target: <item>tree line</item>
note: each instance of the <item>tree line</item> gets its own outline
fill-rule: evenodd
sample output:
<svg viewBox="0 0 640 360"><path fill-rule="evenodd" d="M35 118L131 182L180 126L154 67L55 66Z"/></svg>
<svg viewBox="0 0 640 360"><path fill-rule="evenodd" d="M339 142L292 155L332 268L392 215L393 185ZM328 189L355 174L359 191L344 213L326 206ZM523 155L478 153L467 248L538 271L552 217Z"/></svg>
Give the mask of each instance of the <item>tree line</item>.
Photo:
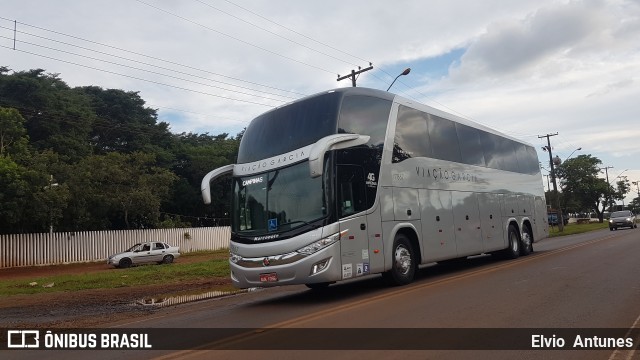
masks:
<svg viewBox="0 0 640 360"><path fill-rule="evenodd" d="M555 208L559 200L564 212L568 212L588 214L594 213L603 223L604 213L624 209L630 209L636 213L640 212L640 197L636 197L631 203L624 206L617 205L617 201L622 201L632 189L629 180L624 176L608 180L601 177L603 169L601 160L591 155L581 155L567 160L555 168L556 177L560 180L561 193L555 194L547 191L547 204Z"/></svg>
<svg viewBox="0 0 640 360"><path fill-rule="evenodd" d="M227 225L228 184L218 183L212 191L215 197L213 205L204 206L200 194L200 183L203 176L212 169L235 162L242 133L232 136L226 133L216 135L189 133L173 134L168 123L158 121L157 111L147 106L138 93L92 86L70 87L56 74L50 74L41 69L14 72L5 67L0 67L0 234L57 231L72 231Z"/></svg>

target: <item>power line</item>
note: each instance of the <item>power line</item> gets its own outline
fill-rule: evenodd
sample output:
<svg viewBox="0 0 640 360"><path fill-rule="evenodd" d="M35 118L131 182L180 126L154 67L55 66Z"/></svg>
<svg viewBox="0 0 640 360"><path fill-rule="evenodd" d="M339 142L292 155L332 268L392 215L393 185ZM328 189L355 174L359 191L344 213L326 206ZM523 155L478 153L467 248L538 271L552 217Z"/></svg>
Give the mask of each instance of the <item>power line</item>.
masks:
<svg viewBox="0 0 640 360"><path fill-rule="evenodd" d="M196 90L151 80L129 75L119 73L73 62L31 52L19 49L14 50L10 47L0 45L0 47L24 53L35 56L43 57L48 59L65 63L90 69L110 74L129 78L154 84L173 88L209 96L220 98L228 100L248 103L272 108L273 105L256 102L248 100L243 100Z"/></svg>
<svg viewBox="0 0 640 360"><path fill-rule="evenodd" d="M62 36L67 37L100 46L123 52L132 54L157 61L190 69L236 81L267 88L278 91L290 93L302 96L306 96L307 94L295 92L290 90L282 89L268 85L258 83L240 79L233 77L198 68L168 60L152 56L129 50L106 44L86 39L76 36L68 34L21 22L19 22L0 16L0 19L21 25ZM70 44L56 40L50 40L64 44L84 48L77 45ZM47 38L24 32L18 32L21 33L46 39ZM98 50L94 50L88 49L91 51L99 52ZM241 87L238 85L231 85L236 86ZM14 29L8 29L12 31ZM116 57L116 55L110 55Z"/></svg>
<svg viewBox="0 0 640 360"><path fill-rule="evenodd" d="M337 51L343 54L367 63L370 63L370 61L349 53L317 40L310 37L292 29L281 24L271 20L257 13L228 0L224 0L228 3L250 13L277 26L303 37L314 42L336 51Z"/></svg>
<svg viewBox="0 0 640 360"><path fill-rule="evenodd" d="M182 20L193 24L199 26L208 30L242 43L249 46L256 48L271 54L297 63L329 73L335 74L335 72L304 62L257 45L220 31L195 21L171 12L167 10L158 7L147 3L141 0L135 0L141 3L152 8Z"/></svg>
<svg viewBox="0 0 640 360"><path fill-rule="evenodd" d="M201 0L193 0L199 3L215 10L240 21L273 35L310 50L328 57L354 66L359 66L356 64L350 63L349 61L342 59L326 53L322 51L312 48L299 42L286 37L274 32L270 30L255 24L230 13L213 6Z"/></svg>
<svg viewBox="0 0 640 360"><path fill-rule="evenodd" d="M18 42L46 49L55 51L88 59L104 62L106 63L153 74L163 76L196 84L214 88L232 92L240 94L262 98L276 101L285 102L282 100L274 99L270 97L261 95L253 94L208 84L187 79L167 74L157 72L127 65L114 62L85 55L75 53L29 42L18 40ZM272 95L285 97L291 99L296 99L291 97L268 93ZM11 39L4 36L0 36L0 38ZM194 77L209 80L205 78L194 76ZM166 70L173 71L170 68ZM186 75L193 76L190 73Z"/></svg>

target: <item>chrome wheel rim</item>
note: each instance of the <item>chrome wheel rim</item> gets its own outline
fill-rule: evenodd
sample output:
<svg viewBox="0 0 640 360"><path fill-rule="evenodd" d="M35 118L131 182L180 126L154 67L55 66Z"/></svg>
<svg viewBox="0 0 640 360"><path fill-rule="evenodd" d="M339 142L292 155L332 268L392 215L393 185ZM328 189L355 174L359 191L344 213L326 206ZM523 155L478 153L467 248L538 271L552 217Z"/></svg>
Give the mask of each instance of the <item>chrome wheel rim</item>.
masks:
<svg viewBox="0 0 640 360"><path fill-rule="evenodd" d="M411 254L409 250L405 247L403 245L399 245L395 251L395 265L397 269L401 275L407 275L411 268Z"/></svg>
<svg viewBox="0 0 640 360"><path fill-rule="evenodd" d="M523 245L526 248L530 248L531 244L531 237L529 233L527 232L526 231L523 235L522 239Z"/></svg>
<svg viewBox="0 0 640 360"><path fill-rule="evenodd" d="M515 253L516 253L519 251L519 247L517 235L515 232L511 232L510 237L511 246L511 250Z"/></svg>

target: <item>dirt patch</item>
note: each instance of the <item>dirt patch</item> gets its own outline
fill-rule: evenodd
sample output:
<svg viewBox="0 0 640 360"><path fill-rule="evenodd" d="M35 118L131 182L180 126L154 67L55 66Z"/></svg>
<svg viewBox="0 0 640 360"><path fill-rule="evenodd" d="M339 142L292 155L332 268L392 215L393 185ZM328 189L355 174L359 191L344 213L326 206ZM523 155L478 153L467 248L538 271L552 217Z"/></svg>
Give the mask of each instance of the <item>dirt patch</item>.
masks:
<svg viewBox="0 0 640 360"><path fill-rule="evenodd" d="M187 282L108 289L100 289L50 293L34 295L20 295L0 297L0 327L5 328L54 327L58 328L99 327L110 322L147 316L159 310L149 306L134 305L137 300L180 292L209 291L219 289L227 290L231 288L230 278L210 278ZM0 270L0 281L7 279L24 279L55 275L92 273L104 271L120 271L104 263L87 263L64 265L12 268ZM185 263L199 262L211 259L210 254L180 257L176 262Z"/></svg>

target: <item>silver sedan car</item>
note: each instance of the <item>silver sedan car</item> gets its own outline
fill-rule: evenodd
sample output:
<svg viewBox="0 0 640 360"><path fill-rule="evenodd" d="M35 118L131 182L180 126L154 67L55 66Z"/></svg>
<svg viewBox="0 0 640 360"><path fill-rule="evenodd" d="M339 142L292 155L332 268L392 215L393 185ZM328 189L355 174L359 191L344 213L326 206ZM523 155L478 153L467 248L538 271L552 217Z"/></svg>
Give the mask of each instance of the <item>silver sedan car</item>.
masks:
<svg viewBox="0 0 640 360"><path fill-rule="evenodd" d="M632 211L626 210L621 211L612 212L609 221L609 227L611 231L616 230L620 227L628 227L632 229L637 228L636 219L636 215L631 212Z"/></svg>
<svg viewBox="0 0 640 360"><path fill-rule="evenodd" d="M180 256L179 248L162 242L148 242L136 244L124 252L109 256L107 264L122 268L127 268L134 265L153 263L164 264L172 263L174 259Z"/></svg>

